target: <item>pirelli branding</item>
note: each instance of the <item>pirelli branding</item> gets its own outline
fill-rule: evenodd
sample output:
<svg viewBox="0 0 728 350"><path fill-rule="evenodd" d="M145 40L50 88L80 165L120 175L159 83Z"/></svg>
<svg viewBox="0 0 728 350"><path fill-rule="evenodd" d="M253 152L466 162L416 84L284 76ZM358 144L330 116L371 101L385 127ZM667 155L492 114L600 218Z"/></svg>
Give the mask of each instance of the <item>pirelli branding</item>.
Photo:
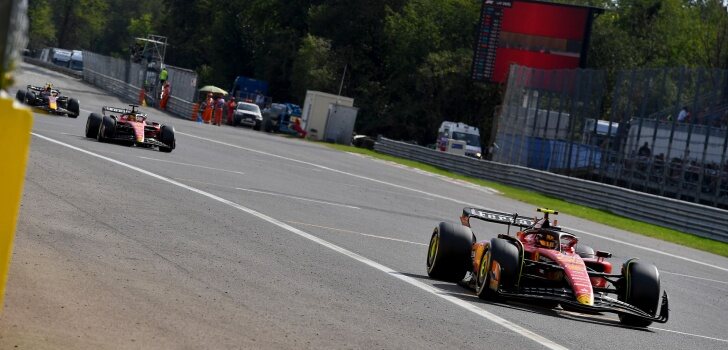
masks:
<svg viewBox="0 0 728 350"><path fill-rule="evenodd" d="M473 208L469 208L469 216L478 218L486 221L507 224L512 224L520 226L529 226L533 225L533 220L527 218L521 217L516 216L514 221L514 214L503 213L479 209Z"/></svg>

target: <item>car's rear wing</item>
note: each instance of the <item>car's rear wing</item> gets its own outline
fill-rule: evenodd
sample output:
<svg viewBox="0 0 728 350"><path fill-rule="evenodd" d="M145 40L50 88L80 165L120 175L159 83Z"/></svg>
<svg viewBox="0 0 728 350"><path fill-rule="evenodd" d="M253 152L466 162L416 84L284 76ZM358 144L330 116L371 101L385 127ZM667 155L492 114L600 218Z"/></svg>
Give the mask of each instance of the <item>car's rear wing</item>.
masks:
<svg viewBox="0 0 728 350"><path fill-rule="evenodd" d="M476 208L466 207L463 211L462 215L460 219L462 224L465 226L470 227L470 223L469 219L472 217L485 221L494 223L517 226L517 227L524 228L532 227L535 223L533 219L518 216L516 213L509 213Z"/></svg>
<svg viewBox="0 0 728 350"><path fill-rule="evenodd" d="M134 114L140 116L146 117L146 115L137 111L123 108L111 107L106 106L102 107L102 114L106 116L106 112L108 112L118 114Z"/></svg>

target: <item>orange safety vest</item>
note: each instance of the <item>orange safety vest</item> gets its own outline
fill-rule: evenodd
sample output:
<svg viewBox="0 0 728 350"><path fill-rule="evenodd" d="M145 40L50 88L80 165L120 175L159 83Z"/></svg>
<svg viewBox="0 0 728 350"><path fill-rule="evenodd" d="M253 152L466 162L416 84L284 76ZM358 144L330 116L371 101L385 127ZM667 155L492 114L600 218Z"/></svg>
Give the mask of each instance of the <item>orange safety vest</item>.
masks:
<svg viewBox="0 0 728 350"><path fill-rule="evenodd" d="M213 104L214 102L212 98L207 98L205 102L206 104L205 108L203 112L203 119L205 123L209 123L210 122L212 118L213 108Z"/></svg>

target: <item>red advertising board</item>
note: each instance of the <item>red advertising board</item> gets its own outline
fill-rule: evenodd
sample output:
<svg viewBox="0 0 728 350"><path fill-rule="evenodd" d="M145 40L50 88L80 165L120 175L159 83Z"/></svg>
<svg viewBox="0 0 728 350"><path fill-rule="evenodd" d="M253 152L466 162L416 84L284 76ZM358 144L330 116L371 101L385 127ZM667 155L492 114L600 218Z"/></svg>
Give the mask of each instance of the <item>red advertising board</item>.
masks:
<svg viewBox="0 0 728 350"><path fill-rule="evenodd" d="M506 80L509 67L513 64L542 69L571 69L584 67L592 22L595 14L601 13L602 9L527 0L484 0L481 12L481 21L473 59L472 76L475 80L500 83Z"/></svg>

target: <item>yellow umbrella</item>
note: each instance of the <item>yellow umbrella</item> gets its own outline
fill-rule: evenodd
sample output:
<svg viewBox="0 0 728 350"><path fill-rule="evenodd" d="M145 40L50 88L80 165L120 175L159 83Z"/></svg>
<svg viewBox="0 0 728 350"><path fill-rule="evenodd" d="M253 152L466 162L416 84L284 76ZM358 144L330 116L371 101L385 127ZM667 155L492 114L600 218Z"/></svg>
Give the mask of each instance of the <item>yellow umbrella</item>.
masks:
<svg viewBox="0 0 728 350"><path fill-rule="evenodd" d="M199 89L200 92L209 92L215 94L220 94L225 95L229 94L224 90L218 87L210 85L207 86L205 86Z"/></svg>

